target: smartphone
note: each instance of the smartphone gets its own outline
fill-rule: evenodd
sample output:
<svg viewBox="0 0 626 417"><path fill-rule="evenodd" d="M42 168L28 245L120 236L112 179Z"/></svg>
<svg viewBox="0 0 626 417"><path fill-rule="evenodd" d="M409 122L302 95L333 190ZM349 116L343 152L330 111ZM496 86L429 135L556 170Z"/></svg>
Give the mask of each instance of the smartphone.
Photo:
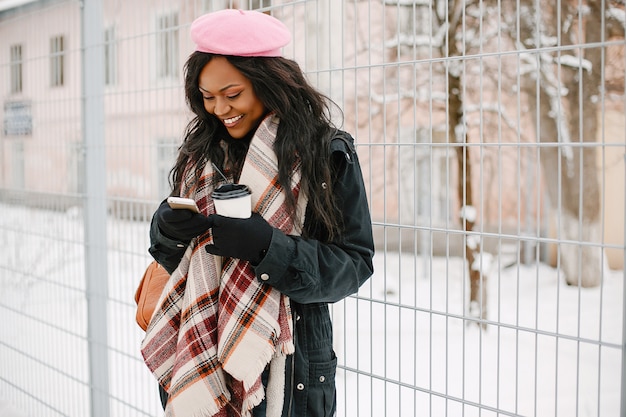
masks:
<svg viewBox="0 0 626 417"><path fill-rule="evenodd" d="M167 201L169 205L172 209L185 209L190 210L196 213L200 213L196 203L193 199L177 197L168 197Z"/></svg>

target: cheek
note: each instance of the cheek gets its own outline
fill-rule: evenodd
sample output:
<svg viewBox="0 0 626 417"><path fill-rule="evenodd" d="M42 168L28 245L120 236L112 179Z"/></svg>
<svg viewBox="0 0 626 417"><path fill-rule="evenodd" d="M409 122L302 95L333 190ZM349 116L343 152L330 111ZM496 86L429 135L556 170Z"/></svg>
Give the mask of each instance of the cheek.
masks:
<svg viewBox="0 0 626 417"><path fill-rule="evenodd" d="M209 102L205 100L203 100L203 104L204 108L209 114L213 114L213 108L214 106Z"/></svg>

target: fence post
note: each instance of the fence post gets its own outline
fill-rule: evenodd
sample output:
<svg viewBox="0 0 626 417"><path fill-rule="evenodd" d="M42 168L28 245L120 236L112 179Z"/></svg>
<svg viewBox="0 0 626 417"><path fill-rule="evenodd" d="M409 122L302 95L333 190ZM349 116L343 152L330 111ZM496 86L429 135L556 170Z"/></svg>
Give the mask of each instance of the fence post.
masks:
<svg viewBox="0 0 626 417"><path fill-rule="evenodd" d="M624 191L624 234L624 238L623 271L623 278L622 317L622 349L621 362L621 387L620 394L621 392L620 415L622 417L626 417L626 338L626 184L625 182ZM626 171L626 153L624 156L624 168Z"/></svg>
<svg viewBox="0 0 626 417"><path fill-rule="evenodd" d="M104 60L103 47L102 0L85 0L80 2L81 11L82 55L82 128L84 136L85 162L85 178L86 192L84 202L85 240L85 264L88 318L88 350L91 417L109 417L109 394L107 326L107 302L108 296L106 236L107 211L106 192L104 122Z"/></svg>

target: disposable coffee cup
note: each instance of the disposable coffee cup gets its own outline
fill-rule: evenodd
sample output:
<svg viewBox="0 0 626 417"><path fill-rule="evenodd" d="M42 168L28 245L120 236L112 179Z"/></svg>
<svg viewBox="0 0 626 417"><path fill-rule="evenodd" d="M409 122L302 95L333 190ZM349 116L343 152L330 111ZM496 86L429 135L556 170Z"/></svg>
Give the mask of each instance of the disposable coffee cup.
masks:
<svg viewBox="0 0 626 417"><path fill-rule="evenodd" d="M214 202L216 213L223 216L234 218L247 218L251 217L251 192L247 186L243 184L223 184L215 189L212 193L212 197Z"/></svg>

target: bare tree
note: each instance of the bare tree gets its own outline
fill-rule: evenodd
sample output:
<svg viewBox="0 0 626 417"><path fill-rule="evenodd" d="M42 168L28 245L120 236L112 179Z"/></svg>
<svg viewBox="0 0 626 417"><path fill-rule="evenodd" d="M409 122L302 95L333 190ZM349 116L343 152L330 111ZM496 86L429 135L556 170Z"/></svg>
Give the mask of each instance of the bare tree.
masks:
<svg viewBox="0 0 626 417"><path fill-rule="evenodd" d="M555 3L547 0L521 0L517 3L491 0L440 0L405 2L387 0L386 4L412 8L415 28L418 14L425 13L434 24L430 38L419 36L398 36L397 44L431 49L432 55L446 58L428 78L416 73L415 79L443 87L445 99L433 106L435 112L444 111L448 140L454 149L457 163L457 193L462 227L465 232L464 251L470 290L469 315L484 320L487 316L487 268L481 268L486 255L479 235L473 228L484 218L476 215L476 206L485 207L484 189L474 190L476 184L484 173L484 166L472 166L478 158L473 153L482 148L468 146L486 140L471 129L471 123L476 121L475 109L480 108L480 132L494 132L497 126L490 126L482 116L483 112L493 111L498 119L511 129L512 137L530 142L538 141L537 151L540 156L543 179L551 205L558 213L560 268L569 284L592 287L600 282L603 258L599 243L601 235L600 195L595 145L598 129L598 107L607 82L604 78L606 63L605 42L610 36L624 36L624 7L608 0L581 0L564 0ZM489 99L499 100L494 93L483 100L482 91L507 86L516 87L519 80L522 101L530 108L522 116L523 120L532 120L533 125L511 119L501 101L490 104ZM519 61L516 66L510 59L505 65L509 72L498 66L510 54L504 54L501 61L475 58L485 52L499 51L503 43L518 51ZM414 111L415 101L406 101L406 111ZM530 187L535 185L518 179L519 186ZM422 98L417 90L412 96L407 90L406 97ZM623 94L623 69L620 89ZM480 86L473 85L478 76ZM526 169L520 161L520 171Z"/></svg>
<svg viewBox="0 0 626 417"><path fill-rule="evenodd" d="M438 18L438 27L447 28L445 41L439 44L439 54L444 57L453 58L448 61L446 70L447 90L447 121L448 141L455 144L455 149L457 165L457 196L460 206L460 220L463 228L467 233L464 240L464 251L470 285L469 315L485 320L487 316L487 276L484 272L481 256L482 252L480 239L472 233L476 220L472 181L473 176L470 149L467 145L468 141L464 97L465 89L461 60L454 57L462 57L466 54L468 45L464 42L460 42L459 34L462 34L465 27L466 10L476 4L472 1L458 0L439 0L434 3Z"/></svg>

